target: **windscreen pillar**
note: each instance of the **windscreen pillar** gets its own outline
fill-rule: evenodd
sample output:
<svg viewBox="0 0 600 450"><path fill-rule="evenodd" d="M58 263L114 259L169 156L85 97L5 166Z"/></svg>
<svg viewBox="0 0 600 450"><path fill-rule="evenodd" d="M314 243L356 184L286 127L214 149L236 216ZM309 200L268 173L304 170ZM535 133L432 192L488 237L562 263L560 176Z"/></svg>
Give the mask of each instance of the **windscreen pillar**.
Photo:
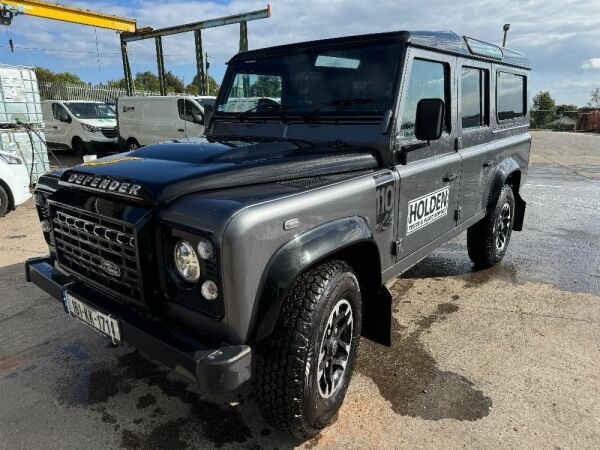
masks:
<svg viewBox="0 0 600 450"><path fill-rule="evenodd" d="M202 37L201 30L197 29L194 33L195 39L196 64L197 66L197 79L198 89L199 95L208 95L205 91L205 87L206 85L205 81L204 62L203 58Z"/></svg>
<svg viewBox="0 0 600 450"><path fill-rule="evenodd" d="M155 36L156 53L158 70L158 75L160 90L160 95L166 96L167 94L164 65L164 57L163 53L162 40L161 36Z"/></svg>

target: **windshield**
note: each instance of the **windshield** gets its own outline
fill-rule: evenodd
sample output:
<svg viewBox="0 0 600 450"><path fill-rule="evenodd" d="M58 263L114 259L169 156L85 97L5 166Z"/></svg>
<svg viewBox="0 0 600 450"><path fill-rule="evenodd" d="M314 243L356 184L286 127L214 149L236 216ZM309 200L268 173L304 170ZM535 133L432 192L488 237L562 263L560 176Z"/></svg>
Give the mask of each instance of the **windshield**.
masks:
<svg viewBox="0 0 600 450"><path fill-rule="evenodd" d="M104 103L74 103L70 102L65 104L71 113L78 118L83 119L113 119L116 117L114 111L109 106Z"/></svg>
<svg viewBox="0 0 600 450"><path fill-rule="evenodd" d="M239 60L231 63L232 75L229 79L229 85L225 87L225 98L216 106L219 113L245 113L243 117L264 114L291 115L295 114L317 117L334 113L348 115L380 115L392 106L395 83L400 57L400 44L396 42L356 44L297 51L293 53L250 60Z"/></svg>

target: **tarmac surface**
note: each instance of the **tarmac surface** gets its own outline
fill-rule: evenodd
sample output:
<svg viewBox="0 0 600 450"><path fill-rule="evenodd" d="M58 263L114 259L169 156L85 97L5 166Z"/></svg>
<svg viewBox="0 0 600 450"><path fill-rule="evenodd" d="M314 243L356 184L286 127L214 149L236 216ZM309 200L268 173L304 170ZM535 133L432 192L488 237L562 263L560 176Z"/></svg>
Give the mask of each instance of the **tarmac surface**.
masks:
<svg viewBox="0 0 600 450"><path fill-rule="evenodd" d="M468 259L464 235L447 244L389 285L394 295L394 345L390 350L362 339L357 369L337 421L311 441L301 442L269 428L259 416L251 384L227 395L205 395L183 377L143 358L131 347L112 348L107 341L79 322L66 317L60 305L23 279L23 263L26 258L47 253L31 201L0 220L0 448L20 449L115 448L298 448L329 447L363 448L554 447L598 448L600 444L600 191L600 136L568 133L532 132L534 144L528 180L521 194L528 204L524 232L513 234L505 261L492 269L476 272Z"/></svg>

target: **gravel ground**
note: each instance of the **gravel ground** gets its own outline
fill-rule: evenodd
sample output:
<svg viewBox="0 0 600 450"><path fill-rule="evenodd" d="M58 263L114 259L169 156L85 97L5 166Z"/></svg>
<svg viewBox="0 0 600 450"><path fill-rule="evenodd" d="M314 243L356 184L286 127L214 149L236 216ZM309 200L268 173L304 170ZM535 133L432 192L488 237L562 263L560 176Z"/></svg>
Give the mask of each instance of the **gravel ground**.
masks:
<svg viewBox="0 0 600 450"><path fill-rule="evenodd" d="M524 232L514 233L506 259L495 268L474 273L466 253L464 236L455 239L390 284L394 297L394 345L390 350L362 340L357 370L337 421L316 438L306 442L291 439L267 427L259 416L250 385L228 395L205 395L185 379L142 357L130 347L110 348L105 340L78 322L67 318L59 304L23 280L23 260L46 252L33 206L30 202L0 220L0 438L0 448L165 448L230 447L251 448L332 447L363 448L555 447L598 448L600 444L600 346L600 136L568 133L535 132L529 179L523 193L528 205Z"/></svg>

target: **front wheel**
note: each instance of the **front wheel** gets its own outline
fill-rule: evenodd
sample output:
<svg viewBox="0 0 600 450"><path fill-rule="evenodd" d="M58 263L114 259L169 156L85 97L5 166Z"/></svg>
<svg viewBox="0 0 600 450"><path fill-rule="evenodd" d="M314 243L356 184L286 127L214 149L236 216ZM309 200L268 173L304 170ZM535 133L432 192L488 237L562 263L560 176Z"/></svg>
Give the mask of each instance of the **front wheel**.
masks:
<svg viewBox="0 0 600 450"><path fill-rule="evenodd" d="M255 373L258 402L266 419L276 427L303 439L310 438L332 422L342 403L349 385L357 353L361 326L361 295L358 281L351 268L343 261L332 261L320 265L301 275L294 283L284 301L273 333L257 346Z"/></svg>
<svg viewBox="0 0 600 450"><path fill-rule="evenodd" d="M467 244L469 256L473 263L480 268L485 268L490 267L501 261L505 256L509 243L513 227L515 214L515 200L512 188L508 185L504 185L499 196L494 209L489 212L486 217L476 224L470 227L467 232Z"/></svg>
<svg viewBox="0 0 600 450"><path fill-rule="evenodd" d="M7 192L1 184L0 186L0 217L4 216L8 210L9 206L9 197Z"/></svg>

